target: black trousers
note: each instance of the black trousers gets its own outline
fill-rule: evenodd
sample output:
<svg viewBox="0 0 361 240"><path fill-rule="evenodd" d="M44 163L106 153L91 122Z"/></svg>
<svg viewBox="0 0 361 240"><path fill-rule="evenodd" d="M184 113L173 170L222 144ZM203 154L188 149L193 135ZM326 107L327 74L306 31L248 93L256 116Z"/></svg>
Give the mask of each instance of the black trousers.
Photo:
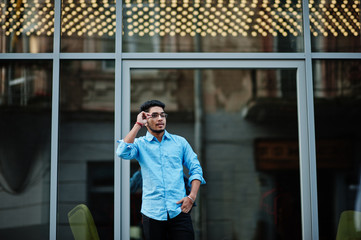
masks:
<svg viewBox="0 0 361 240"><path fill-rule="evenodd" d="M194 232L191 217L189 213L185 213L181 212L179 215L172 219L168 219L167 221L161 221L155 220L143 215L143 228L145 240L194 240Z"/></svg>

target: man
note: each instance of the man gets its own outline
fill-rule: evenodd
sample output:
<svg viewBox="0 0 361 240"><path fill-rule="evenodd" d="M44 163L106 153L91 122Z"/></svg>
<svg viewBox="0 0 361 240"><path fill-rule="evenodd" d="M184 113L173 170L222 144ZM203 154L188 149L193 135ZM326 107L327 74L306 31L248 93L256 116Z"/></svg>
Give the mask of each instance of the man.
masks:
<svg viewBox="0 0 361 240"><path fill-rule="evenodd" d="M117 149L117 155L124 159L137 159L140 165L143 179L143 191L141 212L143 216L143 229L146 240L190 240L194 239L194 232L191 217L189 213L197 196L200 185L205 183L202 170L196 155L187 141L182 137L168 133L165 129L167 114L164 112L165 104L157 100L152 100L144 103L141 107L141 111L137 116L137 120L132 129L123 140L119 141L119 145ZM183 165L189 170L189 183L191 186L191 192L187 196L183 177ZM147 129L146 136L136 138L136 135L144 125Z"/></svg>

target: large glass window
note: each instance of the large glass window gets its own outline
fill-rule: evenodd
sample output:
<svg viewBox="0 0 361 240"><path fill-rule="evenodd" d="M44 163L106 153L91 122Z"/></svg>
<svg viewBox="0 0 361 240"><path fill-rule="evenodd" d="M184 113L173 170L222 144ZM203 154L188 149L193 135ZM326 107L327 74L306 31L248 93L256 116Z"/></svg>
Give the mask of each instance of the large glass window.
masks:
<svg viewBox="0 0 361 240"><path fill-rule="evenodd" d="M69 0L62 0L61 38L61 52L115 52L115 30L116 26L115 21L115 0L101 0L91 1L81 0L77 1Z"/></svg>
<svg viewBox="0 0 361 240"><path fill-rule="evenodd" d="M264 0L236 0L228 1L208 0L202 1L196 0L184 1L162 0L146 0L142 1L126 0L123 4L123 47L125 52L299 52L303 51L302 7L301 0L272 1Z"/></svg>
<svg viewBox="0 0 361 240"><path fill-rule="evenodd" d="M310 18L312 42L312 50L318 52L361 52L361 39L360 35L361 29L361 22L360 13L361 7L359 0L346 0L342 1L330 0L309 0L310 14Z"/></svg>
<svg viewBox="0 0 361 240"><path fill-rule="evenodd" d="M114 227L113 213L114 193L114 89L114 74L113 61L70 61L61 61L60 88L59 143L58 203L58 220L57 235L59 239L72 239L77 233L89 231L89 229L80 229L82 227L87 228L85 223L93 219L95 226L92 230L96 229L101 239L113 239ZM87 214L92 218L81 218Z"/></svg>
<svg viewBox="0 0 361 240"><path fill-rule="evenodd" d="M222 239L301 239L301 216L297 118L296 70L274 69L215 70L181 69L154 70L135 69L131 71L131 125L135 122L139 107L145 100L158 99L166 103L165 111L169 114L167 120L167 130L171 133L181 135L187 139L200 159L207 184L201 187L196 206L192 211L193 222L197 239L217 240ZM141 238L140 210L141 198L141 188L135 188L131 179L131 237ZM135 159L131 161L131 177L140 169ZM138 135L144 135L145 128Z"/></svg>
<svg viewBox="0 0 361 240"><path fill-rule="evenodd" d="M35 239L49 239L50 186L49 182L50 176L51 108L52 78L52 61L7 61L0 61L0 189L0 239L5 240L16 240L27 239L31 236Z"/></svg>
<svg viewBox="0 0 361 240"><path fill-rule="evenodd" d="M39 1L27 1L5 0L0 0L0 53L35 53L52 52L53 48L54 20L54 7L53 0Z"/></svg>
<svg viewBox="0 0 361 240"><path fill-rule="evenodd" d="M360 152L361 136L361 129L360 125L361 119L361 83L360 79L361 73L361 60L318 60L314 62L314 79L316 144L317 170L319 209L319 225L320 239L335 239L337 234L340 240L355 237L356 232L360 233L361 205L361 156Z"/></svg>

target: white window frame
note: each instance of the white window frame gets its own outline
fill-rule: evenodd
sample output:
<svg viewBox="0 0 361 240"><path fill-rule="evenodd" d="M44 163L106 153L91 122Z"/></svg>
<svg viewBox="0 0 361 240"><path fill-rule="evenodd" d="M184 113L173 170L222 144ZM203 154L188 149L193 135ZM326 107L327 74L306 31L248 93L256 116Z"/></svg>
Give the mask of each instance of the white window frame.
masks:
<svg viewBox="0 0 361 240"><path fill-rule="evenodd" d="M237 59L215 60L203 59L186 59L187 53L182 60L154 59L149 54L149 59L143 54L143 60L132 59L133 55L128 53L128 60L123 60L121 70L122 78L115 90L116 100L115 113L116 117L115 122L116 140L124 137L130 130L130 106L131 70L134 69L295 69L297 73L297 91L298 121L300 172L301 201L302 223L302 231L303 239L318 239L317 191L312 187L316 187L315 179L313 175L315 172L311 170L316 168L315 157L315 153L312 149L312 145L315 141L313 117L313 98L312 87L310 81L306 81L305 60L278 60L274 59L268 60L241 60ZM115 220L116 226L115 231L120 230L115 234L122 239L130 239L130 193L129 189L130 169L130 162L121 160L118 157L115 161L115 174L116 178L115 191ZM200 58L206 57L201 53Z"/></svg>

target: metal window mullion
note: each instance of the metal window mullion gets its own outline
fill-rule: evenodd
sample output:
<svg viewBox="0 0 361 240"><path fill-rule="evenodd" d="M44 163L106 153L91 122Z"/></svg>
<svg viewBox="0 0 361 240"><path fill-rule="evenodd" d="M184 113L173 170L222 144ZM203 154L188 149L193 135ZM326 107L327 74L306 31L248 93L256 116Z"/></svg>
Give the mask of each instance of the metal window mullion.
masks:
<svg viewBox="0 0 361 240"><path fill-rule="evenodd" d="M115 58L115 53L60 53L60 59L83 60L104 60L109 59L114 60Z"/></svg>
<svg viewBox="0 0 361 240"><path fill-rule="evenodd" d="M165 69L169 68L180 69L273 69L290 68L297 69L302 65L300 60L236 60L225 60L221 61L213 60L176 60L172 61L168 60L123 60L123 69Z"/></svg>
<svg viewBox="0 0 361 240"><path fill-rule="evenodd" d="M317 175L316 152L315 130L314 119L313 82L312 65L312 61L311 57L307 57L305 62L306 96L307 116L308 134L308 150L309 166L310 188L311 214L312 228L312 240L318 240L319 238L318 210L317 181Z"/></svg>
<svg viewBox="0 0 361 240"><path fill-rule="evenodd" d="M121 60L117 59L115 61L115 91L114 124L114 184L114 239L117 240L121 239L122 226L121 215L122 192L121 181L121 171L122 169L121 162L117 156L116 153L117 144L117 140L121 139L121 132L122 118L121 111L122 107L121 94L122 89L121 86Z"/></svg>
<svg viewBox="0 0 361 240"><path fill-rule="evenodd" d="M52 89L52 113L51 120L52 118L51 133L51 147L50 180L50 210L49 239L56 239L57 225L57 195L58 161L58 140L59 118L59 90L60 58L59 60L60 47L61 5L61 1L54 0L54 25L53 48L53 52L52 56L53 64Z"/></svg>
<svg viewBox="0 0 361 240"><path fill-rule="evenodd" d="M32 60L37 59L35 60L43 59L47 60L46 59L50 60L53 59L53 53L0 53L0 59L17 60L26 60L30 59Z"/></svg>
<svg viewBox="0 0 361 240"><path fill-rule="evenodd" d="M127 231L129 234L129 228L124 230L123 211L123 191L125 191L122 186L122 171L123 169L122 162L116 154L117 142L115 141L121 139L122 135L122 129L123 119L122 110L124 104L122 100L122 1L116 1L116 23L115 46L115 95L114 124L114 166L114 240L125 239L129 239L129 237L124 239L124 231ZM131 220L129 218L128 222Z"/></svg>
<svg viewBox="0 0 361 240"><path fill-rule="evenodd" d="M121 127L122 125L122 117L121 110L122 112L121 90L122 92L121 83L121 60L117 59L114 61L116 62L115 67L116 65L115 74L115 93L114 126L114 185L114 239L117 240L121 239L122 227L122 220L121 222L122 216L121 214L122 210L122 198L121 175L122 167L121 162L119 158L116 154L117 140L121 139L122 133Z"/></svg>
<svg viewBox="0 0 361 240"><path fill-rule="evenodd" d="M301 203L302 227L302 239L307 240L312 239L312 227L311 204L311 199L310 174L309 167L310 169L309 154L309 147L308 140L309 136L308 132L307 113L307 107L305 103L306 99L305 67L303 67L298 69L297 74L297 95L298 117L298 126L299 142L300 176Z"/></svg>
<svg viewBox="0 0 361 240"><path fill-rule="evenodd" d="M186 53L142 53L136 52L132 53L123 53L123 59L130 60L151 60L155 59L166 60L194 60L198 59L209 60L245 60L249 59L262 60L304 60L305 56L304 53L251 53L253 52L247 53L225 53L219 52L209 53L211 52L201 53L192 52Z"/></svg>
<svg viewBox="0 0 361 240"><path fill-rule="evenodd" d="M308 171L309 185L307 191L307 199L303 199L309 202L310 209L307 209L309 218L304 220L310 222L304 223L309 225L308 233L303 233L309 235L302 238L306 239L319 240L318 211L317 188L317 168L316 161L315 138L314 115L313 90L312 58L312 51L309 12L309 0L303 0L303 14L304 36L305 62L305 67L304 72L306 80L304 84L305 90L303 97L306 98L300 103L305 105L305 116L304 120L306 125L306 129L307 145L300 146L300 151L304 152L306 156L303 160L308 161L308 168L304 171ZM307 149L307 152L302 151Z"/></svg>
<svg viewBox="0 0 361 240"><path fill-rule="evenodd" d="M338 59L361 59L361 53L320 53L316 52L318 53L311 53L312 59L312 60L317 59L333 59L331 60Z"/></svg>
<svg viewBox="0 0 361 240"><path fill-rule="evenodd" d="M122 214L122 239L126 240L130 239L130 180L129 182L130 176L130 161L120 159L122 168L121 174L122 200L121 208ZM122 118L122 126L121 124L122 129L121 133L123 139L130 130L130 97L130 68L124 67L122 74L122 97L121 95L122 101L122 110L121 114Z"/></svg>

